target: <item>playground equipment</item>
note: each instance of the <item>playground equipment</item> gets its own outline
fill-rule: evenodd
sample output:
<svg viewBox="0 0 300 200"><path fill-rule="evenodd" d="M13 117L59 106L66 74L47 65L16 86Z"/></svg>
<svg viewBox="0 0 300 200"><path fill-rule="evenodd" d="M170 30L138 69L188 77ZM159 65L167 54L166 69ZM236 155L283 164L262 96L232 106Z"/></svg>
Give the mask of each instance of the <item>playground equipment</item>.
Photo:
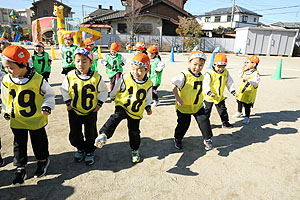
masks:
<svg viewBox="0 0 300 200"><path fill-rule="evenodd" d="M38 40L37 37L37 26L40 26L40 35L42 36L45 32L52 31L53 31L53 27L52 29L53 24L53 20L57 21L56 20L56 17L42 17L44 18L39 18L38 21L39 25L37 24L37 20L33 21L32 26L32 33L33 41L37 41Z"/></svg>

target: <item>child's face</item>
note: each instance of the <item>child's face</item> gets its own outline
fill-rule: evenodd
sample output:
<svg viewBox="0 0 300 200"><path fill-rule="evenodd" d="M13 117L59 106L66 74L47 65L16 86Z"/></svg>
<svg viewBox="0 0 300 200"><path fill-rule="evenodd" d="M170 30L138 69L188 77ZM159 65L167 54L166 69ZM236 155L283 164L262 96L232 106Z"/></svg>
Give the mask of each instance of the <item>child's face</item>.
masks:
<svg viewBox="0 0 300 200"><path fill-rule="evenodd" d="M36 53L41 54L44 50L44 48L40 46L35 46L34 48L35 52L38 52Z"/></svg>
<svg viewBox="0 0 300 200"><path fill-rule="evenodd" d="M73 40L71 39L64 39L64 43L68 46L71 46L73 44Z"/></svg>
<svg viewBox="0 0 300 200"><path fill-rule="evenodd" d="M131 69L132 74L136 80L143 80L148 71L148 70L143 67L137 65L133 65L132 63L131 68L132 66L132 71Z"/></svg>
<svg viewBox="0 0 300 200"><path fill-rule="evenodd" d="M222 73L224 70L226 66L227 65L218 65L214 64L214 68L218 73Z"/></svg>
<svg viewBox="0 0 300 200"><path fill-rule="evenodd" d="M82 54L76 54L74 59L74 63L77 69L83 74L87 74L92 63L90 59L86 56Z"/></svg>
<svg viewBox="0 0 300 200"><path fill-rule="evenodd" d="M21 68L16 64L13 62L3 59L2 58L2 62L4 69L5 67L5 71L9 73L11 76L15 78L16 77L22 77L26 74L27 70L27 68L26 67L22 68Z"/></svg>
<svg viewBox="0 0 300 200"><path fill-rule="evenodd" d="M204 66L205 62L205 60L199 58L196 58L192 59L190 62L189 60L189 64L191 71L195 74L199 74L202 70Z"/></svg>
<svg viewBox="0 0 300 200"><path fill-rule="evenodd" d="M113 56L115 56L119 53L117 51L111 50L110 49L110 54Z"/></svg>
<svg viewBox="0 0 300 200"><path fill-rule="evenodd" d="M148 52L148 55L150 59L153 59L154 58L156 54L154 53L152 53Z"/></svg>
<svg viewBox="0 0 300 200"><path fill-rule="evenodd" d="M244 64L245 64L247 70L252 69L254 69L256 67L256 63L249 61L251 60L246 60Z"/></svg>

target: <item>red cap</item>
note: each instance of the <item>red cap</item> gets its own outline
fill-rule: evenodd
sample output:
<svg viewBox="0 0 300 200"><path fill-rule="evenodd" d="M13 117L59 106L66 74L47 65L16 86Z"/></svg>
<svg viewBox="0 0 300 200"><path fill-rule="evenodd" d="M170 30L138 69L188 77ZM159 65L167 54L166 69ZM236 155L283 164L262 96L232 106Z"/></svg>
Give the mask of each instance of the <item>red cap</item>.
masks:
<svg viewBox="0 0 300 200"><path fill-rule="evenodd" d="M11 45L11 46L6 47L3 51L1 55L1 58L12 62L23 63L27 63L30 57L30 53L23 47L15 45Z"/></svg>
<svg viewBox="0 0 300 200"><path fill-rule="evenodd" d="M188 56L188 61L190 61L195 58L199 58L205 60L206 62L206 57L204 53L202 51L196 50L198 51L192 51L189 57Z"/></svg>
<svg viewBox="0 0 300 200"><path fill-rule="evenodd" d="M63 39L72 39L73 38L73 34L71 33L66 33L65 35L64 33Z"/></svg>
<svg viewBox="0 0 300 200"><path fill-rule="evenodd" d="M227 65L227 58L225 54L223 53L219 53L215 56L214 60L214 64L219 65Z"/></svg>
<svg viewBox="0 0 300 200"><path fill-rule="evenodd" d="M141 42L137 42L135 46L135 49L139 49L140 50L145 49L145 44L144 43L140 41Z"/></svg>
<svg viewBox="0 0 300 200"><path fill-rule="evenodd" d="M158 52L158 47L157 49L156 45L152 45L154 46L151 46L146 50L150 53L154 53Z"/></svg>
<svg viewBox="0 0 300 200"><path fill-rule="evenodd" d="M9 42L6 38L2 37L1 39L0 37L0 44L3 43L9 43Z"/></svg>
<svg viewBox="0 0 300 200"><path fill-rule="evenodd" d="M254 63L259 64L260 61L258 56L254 55L250 55L252 56L248 56L246 59Z"/></svg>
<svg viewBox="0 0 300 200"><path fill-rule="evenodd" d="M149 70L150 68L150 60L148 56L146 54L142 53L137 53L139 54L136 54L133 58L131 63L135 65L137 65L145 68Z"/></svg>
<svg viewBox="0 0 300 200"><path fill-rule="evenodd" d="M44 45L41 41L37 41L39 42L34 43L34 46L37 46L44 47Z"/></svg>
<svg viewBox="0 0 300 200"><path fill-rule="evenodd" d="M85 39L84 43L87 47L87 45L91 45L95 44L95 41L90 38L86 38L88 39Z"/></svg>
<svg viewBox="0 0 300 200"><path fill-rule="evenodd" d="M114 51L119 51L120 47L120 45L118 43L114 42L113 44L112 42L110 49Z"/></svg>

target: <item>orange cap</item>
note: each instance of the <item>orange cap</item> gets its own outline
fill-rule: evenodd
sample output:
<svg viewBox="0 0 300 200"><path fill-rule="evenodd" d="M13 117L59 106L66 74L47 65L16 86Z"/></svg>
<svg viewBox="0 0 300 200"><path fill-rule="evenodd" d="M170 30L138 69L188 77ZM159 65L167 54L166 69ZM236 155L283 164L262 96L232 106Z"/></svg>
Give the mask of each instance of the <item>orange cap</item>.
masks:
<svg viewBox="0 0 300 200"><path fill-rule="evenodd" d="M144 43L140 41L141 42L137 42L135 46L135 49L139 49L140 50L145 49L145 44Z"/></svg>
<svg viewBox="0 0 300 200"><path fill-rule="evenodd" d="M150 70L150 60L148 56L146 54L142 53L137 53L139 54L136 54L133 58L131 63L135 65L137 65L145 68L149 70Z"/></svg>
<svg viewBox="0 0 300 200"><path fill-rule="evenodd" d="M0 44L3 43L9 43L9 42L6 38L2 37L1 39L0 37Z"/></svg>
<svg viewBox="0 0 300 200"><path fill-rule="evenodd" d="M199 58L205 60L206 62L206 57L204 53L202 51L196 50L198 51L192 51L189 57L188 56L188 61L190 61L195 58Z"/></svg>
<svg viewBox="0 0 300 200"><path fill-rule="evenodd" d="M225 54L223 53L219 53L215 56L214 60L214 64L219 65L227 65L227 58Z"/></svg>
<svg viewBox="0 0 300 200"><path fill-rule="evenodd" d="M34 43L34 46L37 46L44 47L44 44L40 41L36 41L38 42Z"/></svg>
<svg viewBox="0 0 300 200"><path fill-rule="evenodd" d="M88 38L84 40L84 44L87 46L88 45L94 45L95 43L95 41L90 38Z"/></svg>
<svg viewBox="0 0 300 200"><path fill-rule="evenodd" d="M1 55L1 58L12 62L23 63L27 63L30 57L30 53L23 47L15 45L11 45L11 46L6 47L3 51Z"/></svg>
<svg viewBox="0 0 300 200"><path fill-rule="evenodd" d="M65 35L64 33L63 39L72 39L73 38L73 34L71 33L66 33Z"/></svg>
<svg viewBox="0 0 300 200"><path fill-rule="evenodd" d="M113 44L112 42L110 49L114 51L119 51L120 47L120 45L118 43L114 42Z"/></svg>
<svg viewBox="0 0 300 200"><path fill-rule="evenodd" d="M152 45L154 46L151 46L146 50L150 53L154 53L158 52L158 47L157 49L156 45Z"/></svg>
<svg viewBox="0 0 300 200"><path fill-rule="evenodd" d="M258 56L254 55L250 55L252 56L248 56L246 59L254 63L259 64L260 61Z"/></svg>

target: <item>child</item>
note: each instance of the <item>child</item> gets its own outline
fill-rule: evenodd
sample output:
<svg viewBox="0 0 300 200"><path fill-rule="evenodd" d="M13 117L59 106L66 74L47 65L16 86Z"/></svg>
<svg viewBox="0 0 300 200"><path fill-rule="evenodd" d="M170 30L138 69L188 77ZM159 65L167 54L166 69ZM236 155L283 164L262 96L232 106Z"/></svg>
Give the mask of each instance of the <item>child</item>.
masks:
<svg viewBox="0 0 300 200"><path fill-rule="evenodd" d="M107 56L100 62L106 67L106 72L110 80L110 91L112 91L115 85L115 84L119 79L123 71L123 67L126 63L126 61L124 57L120 54L118 52L120 48L120 45L117 43L112 43L110 49L110 54L105 55Z"/></svg>
<svg viewBox="0 0 300 200"><path fill-rule="evenodd" d="M10 120L10 126L14 135L14 164L17 168L16 175L12 185L23 184L26 177L25 167L27 163L27 150L28 130L29 132L32 146L34 154L37 160L37 168L34 174L34 177L40 177L45 175L50 161L48 158L49 154L48 147L48 141L45 127L48 122L48 117L55 105L55 93L48 83L42 76L38 74L31 68L29 68L28 63L30 56L29 52L24 47L13 45L6 48L1 54L3 65L8 73L4 77L1 86L1 91L2 107L5 119Z"/></svg>
<svg viewBox="0 0 300 200"><path fill-rule="evenodd" d="M97 129L96 125L97 119L97 113L106 100L108 91L103 79L98 73L91 70L90 67L93 61L93 57L89 48L78 48L74 53L75 58L74 62L77 69L69 72L65 78L60 89L64 100L67 106L70 130L69 137L70 143L77 148L74 158L75 162L85 161L86 165L92 165L94 162L94 152L95 150L94 141L97 136ZM84 136L82 132L82 125L84 125Z"/></svg>
<svg viewBox="0 0 300 200"><path fill-rule="evenodd" d="M151 80L147 77L147 73L150 67L150 61L148 56L142 53L139 53L133 57L131 65L132 71L128 73L123 74L116 84L116 85L111 93L111 97L115 98L115 113L110 116L110 117L102 127L99 132L100 134L95 141L95 145L100 148L105 144L107 139L111 138L115 130L118 125L123 119L127 119L127 125L128 129L130 146L132 151L132 162L135 163L140 162L139 148L140 144L140 128L139 130L140 121L143 117L143 113L144 109L146 110L148 115L152 114L151 108L152 94L152 84Z"/></svg>
<svg viewBox="0 0 300 200"><path fill-rule="evenodd" d="M212 136L213 136L210 124L209 118L206 114L203 106L203 102L202 83L204 78L201 72L206 60L206 56L200 51L193 51L190 55L188 59L189 68L181 73L176 77L171 80L174 85L173 92L175 96L176 101L177 123L174 136L174 142L177 149L183 149L182 140L188 129L191 121L191 116L194 116L201 131L203 135L205 148L207 150L213 149L212 140Z"/></svg>
<svg viewBox="0 0 300 200"><path fill-rule="evenodd" d="M249 124L250 121L249 116L250 118L251 106L252 108L255 101L258 85L260 82L260 75L257 69L260 60L259 59L256 55L252 55L247 57L246 60L245 64L244 64L239 72L239 77L243 78L238 94L237 98L238 108L238 112L233 115L233 119L234 118L242 117L242 107L246 108L245 109L245 117L243 121L244 124Z"/></svg>
<svg viewBox="0 0 300 200"><path fill-rule="evenodd" d="M144 43L140 41L141 42L137 42L135 46L136 51L137 49L137 55L139 53L143 53L147 55L147 49Z"/></svg>
<svg viewBox="0 0 300 200"><path fill-rule="evenodd" d="M222 121L222 128L231 128L234 126L229 123L229 119L225 102L224 91L225 85L232 95L235 96L236 94L234 83L227 69L225 69L227 62L227 56L223 53L218 53L214 59L213 67L206 72L203 83L204 99L205 111L209 118L214 103L220 116Z"/></svg>
<svg viewBox="0 0 300 200"><path fill-rule="evenodd" d="M0 38L0 54L6 47L10 46L10 45L9 41L5 38ZM1 61L1 56L0 59L0 66L1 72L7 73L4 68Z"/></svg>
<svg viewBox="0 0 300 200"><path fill-rule="evenodd" d="M90 39L92 38L87 38L84 42L85 46L90 49L91 49L91 50L93 54L93 62L91 66L91 70L97 72L98 72L97 68L98 64L98 59L99 57L98 50L95 46L95 44L94 40Z"/></svg>
<svg viewBox="0 0 300 200"><path fill-rule="evenodd" d="M63 70L62 70L61 74L63 74L67 75L68 72L76 68L73 61L74 59L74 53L77 47L77 46L73 44L73 38L72 34L68 33L66 33L63 38L64 38L64 41L65 45L62 45L61 49L60 50L62 57L63 61L62 62L62 66Z"/></svg>
<svg viewBox="0 0 300 200"><path fill-rule="evenodd" d="M52 60L48 53L44 51L44 45L42 42L38 41L38 42L34 44L34 54L31 56L33 67L36 71L37 73L42 75L47 82L51 72L51 64Z"/></svg>
<svg viewBox="0 0 300 200"><path fill-rule="evenodd" d="M159 103L157 92L157 90L161 83L162 72L164 67L165 67L164 63L161 62L161 59L159 55L158 54L158 48L155 46L150 46L147 50L150 60L151 63L149 76L153 84L153 90L152 88L153 93L152 95L153 99L152 106L158 106L160 102Z"/></svg>

